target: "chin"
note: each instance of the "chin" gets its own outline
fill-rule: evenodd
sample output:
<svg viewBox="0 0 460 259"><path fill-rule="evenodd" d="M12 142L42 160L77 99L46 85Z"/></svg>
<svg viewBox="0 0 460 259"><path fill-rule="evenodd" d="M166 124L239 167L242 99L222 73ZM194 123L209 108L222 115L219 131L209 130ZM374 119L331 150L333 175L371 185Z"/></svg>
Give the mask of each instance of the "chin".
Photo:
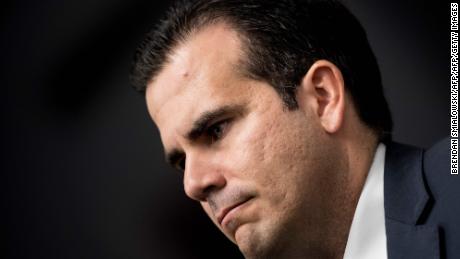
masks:
<svg viewBox="0 0 460 259"><path fill-rule="evenodd" d="M255 258L259 259L268 258L273 258L274 253L276 245L276 239L275 237L279 235L273 235L274 233L265 227L261 226L257 226L254 224L245 224L239 228L235 234L235 241L239 248L242 253L246 259L251 259Z"/></svg>
<svg viewBox="0 0 460 259"><path fill-rule="evenodd" d="M252 226L248 226L248 224L242 226L236 231L235 236L235 241L238 246L239 250L242 252L246 259L255 258L260 258L261 248L260 246L263 246L264 241L261 237L259 231Z"/></svg>

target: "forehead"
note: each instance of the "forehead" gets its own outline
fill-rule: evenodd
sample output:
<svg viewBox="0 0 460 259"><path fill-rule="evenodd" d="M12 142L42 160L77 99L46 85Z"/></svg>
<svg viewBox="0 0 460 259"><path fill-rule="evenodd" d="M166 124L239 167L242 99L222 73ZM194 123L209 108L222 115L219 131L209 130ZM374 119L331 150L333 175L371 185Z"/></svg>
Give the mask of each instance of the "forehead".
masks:
<svg viewBox="0 0 460 259"><path fill-rule="evenodd" d="M241 43L238 35L234 30L223 24L217 24L208 27L194 34L176 47L161 71L147 86L146 97L149 113L159 128L163 141L166 134L178 134L192 123L193 118L195 118L201 113L217 106L225 105L242 98L243 91L234 86L241 86L240 82L245 79L238 71L238 65L241 59L242 53Z"/></svg>

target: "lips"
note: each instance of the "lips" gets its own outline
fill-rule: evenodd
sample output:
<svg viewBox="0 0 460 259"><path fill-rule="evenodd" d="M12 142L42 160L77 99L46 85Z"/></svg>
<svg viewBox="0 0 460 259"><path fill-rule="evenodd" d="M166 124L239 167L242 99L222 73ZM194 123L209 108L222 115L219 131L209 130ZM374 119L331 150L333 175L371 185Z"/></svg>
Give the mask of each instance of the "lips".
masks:
<svg viewBox="0 0 460 259"><path fill-rule="evenodd" d="M253 197L248 197L250 198L247 198L235 203L234 204L223 209L217 214L217 220L219 224L220 225L221 225L223 220L228 213L234 209L245 203L251 199Z"/></svg>

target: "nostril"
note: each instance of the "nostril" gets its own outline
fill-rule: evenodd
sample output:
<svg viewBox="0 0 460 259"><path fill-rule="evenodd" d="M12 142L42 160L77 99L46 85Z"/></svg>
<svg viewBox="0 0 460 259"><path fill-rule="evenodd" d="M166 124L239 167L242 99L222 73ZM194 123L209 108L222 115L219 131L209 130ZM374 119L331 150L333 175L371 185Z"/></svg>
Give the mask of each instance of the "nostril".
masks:
<svg viewBox="0 0 460 259"><path fill-rule="evenodd" d="M217 187L213 185L212 185L205 187L203 190L203 196L207 197L208 195L216 189L217 189Z"/></svg>
<svg viewBox="0 0 460 259"><path fill-rule="evenodd" d="M197 200L202 201L206 201L211 194L219 189L220 188L215 185L206 185L199 189L198 192L195 197L196 197Z"/></svg>

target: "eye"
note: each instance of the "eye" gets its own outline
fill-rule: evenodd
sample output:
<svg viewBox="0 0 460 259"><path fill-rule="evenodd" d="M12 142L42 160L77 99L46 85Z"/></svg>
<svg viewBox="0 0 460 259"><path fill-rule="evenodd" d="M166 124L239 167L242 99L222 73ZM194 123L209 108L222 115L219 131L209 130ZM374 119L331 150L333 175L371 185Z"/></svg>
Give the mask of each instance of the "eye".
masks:
<svg viewBox="0 0 460 259"><path fill-rule="evenodd" d="M214 124L209 127L208 128L206 131L207 136L210 138L210 142L213 143L218 141L223 137L227 130L230 120L225 120Z"/></svg>
<svg viewBox="0 0 460 259"><path fill-rule="evenodd" d="M184 156L183 156L179 159L178 159L174 166L175 168L181 172L184 172L185 168L186 157Z"/></svg>

